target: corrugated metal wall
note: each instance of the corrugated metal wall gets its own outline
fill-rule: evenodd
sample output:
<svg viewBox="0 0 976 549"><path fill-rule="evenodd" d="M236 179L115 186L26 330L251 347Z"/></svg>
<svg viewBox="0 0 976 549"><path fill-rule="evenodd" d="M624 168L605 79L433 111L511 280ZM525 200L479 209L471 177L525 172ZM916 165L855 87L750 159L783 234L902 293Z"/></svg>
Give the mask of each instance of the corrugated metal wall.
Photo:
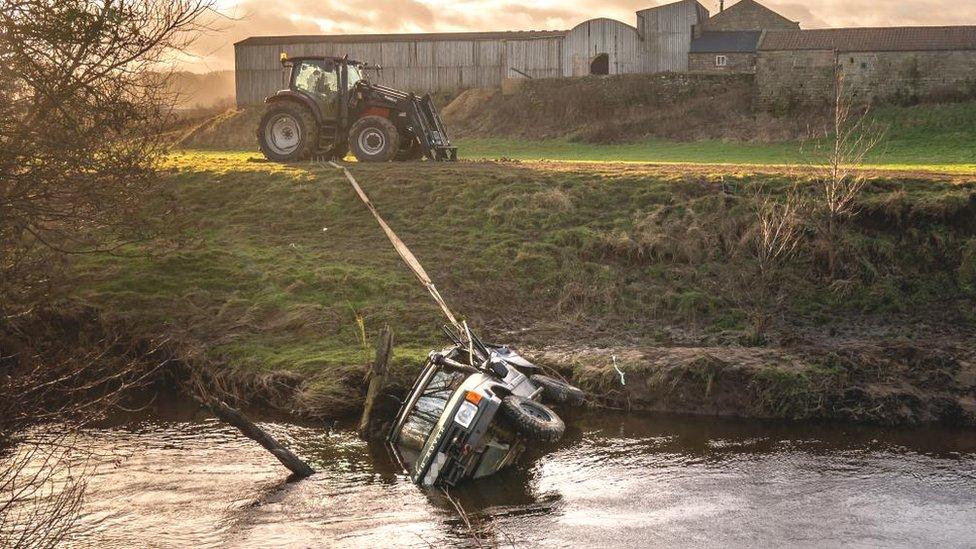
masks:
<svg viewBox="0 0 976 549"><path fill-rule="evenodd" d="M693 26L708 19L708 11L695 0L683 0L678 2L637 12L639 36L643 39L644 61L643 72L687 71Z"/></svg>
<svg viewBox="0 0 976 549"><path fill-rule="evenodd" d="M564 76L579 76L589 74L591 61L599 54L606 53L609 58L609 74L616 74L640 72L642 68L641 55L641 45L635 28L615 20L601 18L587 21L571 30L564 40L562 48L563 52L562 68Z"/></svg>
<svg viewBox="0 0 976 549"><path fill-rule="evenodd" d="M512 67L535 77L554 77L562 74L562 36L521 40L431 40L374 42L250 44L235 44L235 59L237 102L239 106L258 104L283 85L283 73L279 59L282 51L293 57L301 55L348 55L355 59L381 65L383 69L379 75L371 74L372 80L401 89L418 92L449 91L475 87L498 87L504 77L518 77Z"/></svg>
<svg viewBox="0 0 976 549"><path fill-rule="evenodd" d="M292 55L348 55L352 58L383 66L382 74L370 77L379 82L413 92L452 91L474 87L498 87L505 77L517 78L521 76L512 68L534 77L554 77L589 74L589 62L601 52L609 55L611 74L642 72L687 71L693 26L707 19L709 13L695 0L682 1L637 12L638 27L634 27L609 19L594 19L580 24L566 35L551 33L544 36L495 38L481 34L476 38L421 36L384 40L378 37L360 42L345 39L340 42L306 41L270 43L266 40L235 44L237 101L239 106L258 104L283 85L283 73L279 60L281 51Z"/></svg>

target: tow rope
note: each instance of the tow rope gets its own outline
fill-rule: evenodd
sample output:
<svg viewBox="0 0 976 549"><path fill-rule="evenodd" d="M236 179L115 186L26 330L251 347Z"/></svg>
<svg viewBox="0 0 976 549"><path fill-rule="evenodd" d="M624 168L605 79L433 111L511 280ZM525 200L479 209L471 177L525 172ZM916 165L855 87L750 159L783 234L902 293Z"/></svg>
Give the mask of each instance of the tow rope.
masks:
<svg viewBox="0 0 976 549"><path fill-rule="evenodd" d="M367 207L383 230L399 255L419 280L425 287L444 313L458 334L469 334L465 323L459 322L449 308L432 281L415 256L384 220L349 170L333 161L329 161L328 165L343 172L345 176L361 200Z"/></svg>

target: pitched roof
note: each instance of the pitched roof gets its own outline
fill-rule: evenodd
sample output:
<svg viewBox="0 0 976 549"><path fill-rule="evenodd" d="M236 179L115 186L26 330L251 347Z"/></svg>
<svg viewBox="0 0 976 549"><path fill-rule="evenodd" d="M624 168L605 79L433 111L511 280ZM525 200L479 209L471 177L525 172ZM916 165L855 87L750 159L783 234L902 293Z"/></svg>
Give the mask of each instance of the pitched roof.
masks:
<svg viewBox="0 0 976 549"><path fill-rule="evenodd" d="M727 18L734 17L738 11L751 10L770 16L781 21L798 27L798 23L778 13L754 0L740 0L739 2L711 16L709 22L720 22Z"/></svg>
<svg viewBox="0 0 976 549"><path fill-rule="evenodd" d="M832 50L848 52L887 51L924 51L969 50L976 49L976 26L934 26L926 27L845 28L786 31L768 31L761 43L759 50Z"/></svg>
<svg viewBox="0 0 976 549"><path fill-rule="evenodd" d="M759 40L762 35L762 31L705 31L691 42L690 53L756 53Z"/></svg>
<svg viewBox="0 0 976 549"><path fill-rule="evenodd" d="M335 43L361 43L419 41L495 40L522 40L542 38L564 37L568 32L563 30L549 30L545 31L522 31L476 32L427 33L397 34L363 34L317 35L265 36L250 37L235 43L235 45L268 45L330 42Z"/></svg>

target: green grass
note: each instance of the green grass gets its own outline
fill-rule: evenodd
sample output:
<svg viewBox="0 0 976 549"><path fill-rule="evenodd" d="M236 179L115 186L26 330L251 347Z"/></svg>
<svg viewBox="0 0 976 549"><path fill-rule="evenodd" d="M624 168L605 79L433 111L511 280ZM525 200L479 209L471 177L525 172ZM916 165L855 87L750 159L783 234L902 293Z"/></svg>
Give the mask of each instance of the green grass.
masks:
<svg viewBox="0 0 976 549"><path fill-rule="evenodd" d="M818 143L753 143L710 141L688 142L658 141L609 145L579 143L556 139L532 141L506 138L467 138L458 140L461 157L476 159L498 159L613 162L636 162L744 165L749 166L774 165L804 165L818 164L821 158L815 153ZM886 128L886 139L867 160L866 168L930 171L976 175L976 102L966 103L904 107L886 106L869 114L878 127Z"/></svg>
<svg viewBox="0 0 976 549"><path fill-rule="evenodd" d="M734 339L748 330L747 313L725 283L751 268L748 254L730 254L730 246L748 235L755 192L760 186L777 193L793 184L779 175L689 174L679 168L600 164L589 167L556 163L464 162L358 165L351 168L388 222L417 255L455 311L492 338L531 345L662 341L674 336ZM335 170L261 162L257 153L191 152L174 153L166 163L162 190L146 208L167 213L180 244L167 252L157 243L126 248L125 255L86 256L76 259L77 284L72 299L94 307L148 335L166 334L195 349L215 367L233 368L256 375L287 369L313 379L316 389L333 395L359 386L376 335L384 324L394 327L397 341L397 368L406 378L428 350L446 343L438 331L444 319L423 288L414 279L345 180ZM784 275L790 286L788 320L803 325L843 322L847 314L914 314L920 319L951 322L949 311L967 306L956 283L956 270L970 278L971 266L960 265L973 236L953 220L972 218L973 185L888 179L873 181L862 201L863 226L853 225L846 237L852 267L842 291L824 282L820 259L812 248ZM365 327L367 348L363 346L358 320Z"/></svg>

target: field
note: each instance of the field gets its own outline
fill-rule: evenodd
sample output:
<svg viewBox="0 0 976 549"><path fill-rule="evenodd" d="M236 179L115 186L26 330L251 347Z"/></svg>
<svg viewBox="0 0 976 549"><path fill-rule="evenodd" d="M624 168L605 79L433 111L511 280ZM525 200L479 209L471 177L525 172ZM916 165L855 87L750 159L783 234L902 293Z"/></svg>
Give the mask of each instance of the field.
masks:
<svg viewBox="0 0 976 549"><path fill-rule="evenodd" d="M700 141L651 140L634 143L599 144L559 139L528 140L508 137L471 137L458 140L463 158L506 158L524 160L579 160L601 162L608 161L763 166L807 166L823 163L824 141L758 143L754 142L706 140ZM870 122L885 133L885 140L866 160L865 168L892 170L913 170L970 175L976 175L976 102L940 105L926 105L914 107L882 107L868 115Z"/></svg>
<svg viewBox="0 0 976 549"><path fill-rule="evenodd" d="M748 249L757 191L781 196L796 183L813 189L810 179L747 171L686 170L680 167L612 164L461 162L453 164L352 165L352 169L385 217L424 264L450 305L488 337L560 357L559 349L684 347L712 349L755 343L754 313L765 301L747 293L754 264ZM300 387L284 407L304 413L329 416L354 410L373 339L384 324L397 332L395 371L403 382L430 348L442 345L440 313L398 257L338 171L305 164L281 165L264 162L252 153L185 151L172 154L165 168L165 190L150 207L171 210L174 248L132 246L121 254L78 258L70 300L129 326L134 334L167 335L187 350L186 359L199 361L256 393L276 383ZM789 293L765 341L776 350L791 341L818 342L855 327L864 341L874 337L921 340L968 332L972 317L976 251L972 221L974 184L886 177L873 180L861 200L859 220L845 228L842 246L847 267L838 280L827 280L815 241L780 276ZM597 389L609 364L574 357L561 363ZM691 369L702 367L693 352L682 356ZM775 413L802 416L791 407ZM649 368L635 357L632 368Z"/></svg>
<svg viewBox="0 0 976 549"><path fill-rule="evenodd" d="M693 164L725 167L729 166L772 167L779 171L796 171L825 162L823 151L830 145L824 139L772 141L764 140L708 139L687 140L654 138L612 143L588 142L573 136L532 138L467 130L458 132L463 136L455 139L462 159L482 160L486 159ZM976 175L976 102L907 107L885 106L868 113L869 124L884 134L884 140L867 158L865 168L874 170L947 174L962 176ZM252 111L232 111L203 122L186 133L182 146L193 149L257 151L254 132L260 116ZM770 121L750 119L738 122L745 124L769 123Z"/></svg>

